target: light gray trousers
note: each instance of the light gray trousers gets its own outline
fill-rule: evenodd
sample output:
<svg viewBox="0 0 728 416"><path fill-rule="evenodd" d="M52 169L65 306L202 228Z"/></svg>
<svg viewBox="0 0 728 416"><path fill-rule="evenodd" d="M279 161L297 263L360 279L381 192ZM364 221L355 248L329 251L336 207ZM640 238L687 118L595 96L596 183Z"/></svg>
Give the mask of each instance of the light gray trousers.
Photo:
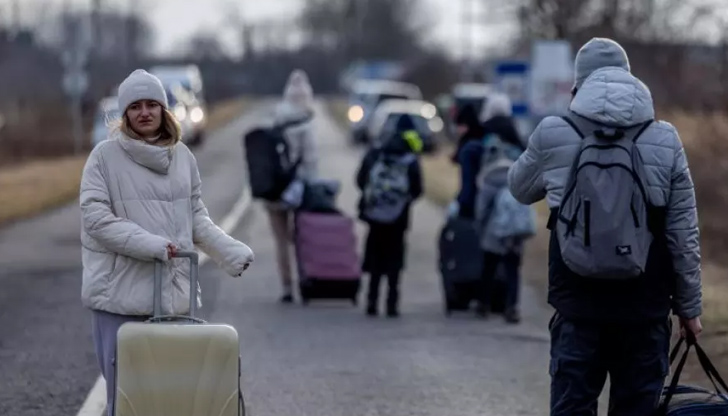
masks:
<svg viewBox="0 0 728 416"><path fill-rule="evenodd" d="M150 318L145 316L131 316L114 314L102 311L92 310L92 323L93 337L98 363L102 374L106 382L107 390L107 416L114 416L115 378L116 373L115 368L115 364L117 337L117 333L121 325L127 322L142 322Z"/></svg>

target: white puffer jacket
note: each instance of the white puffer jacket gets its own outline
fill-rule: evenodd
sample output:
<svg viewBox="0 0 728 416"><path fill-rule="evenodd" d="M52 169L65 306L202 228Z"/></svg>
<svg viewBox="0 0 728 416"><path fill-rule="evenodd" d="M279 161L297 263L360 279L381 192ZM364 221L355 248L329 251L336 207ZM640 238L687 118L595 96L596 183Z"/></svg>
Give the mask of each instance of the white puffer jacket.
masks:
<svg viewBox="0 0 728 416"><path fill-rule="evenodd" d="M151 315L153 310L153 275L155 259L165 260L162 300L163 312L167 314L185 314L189 312L189 263L187 259L168 259L166 245L171 242L181 250L193 250L196 245L231 276L241 276L246 264L253 261L253 252L248 246L230 237L213 223L201 198L201 182L195 157L185 144L179 143L173 146L157 146L119 135L97 145L91 153L84 168L80 192L80 204L82 212L82 260L83 264L82 301L85 307L125 315ZM199 307L201 304L198 285L197 295Z"/></svg>

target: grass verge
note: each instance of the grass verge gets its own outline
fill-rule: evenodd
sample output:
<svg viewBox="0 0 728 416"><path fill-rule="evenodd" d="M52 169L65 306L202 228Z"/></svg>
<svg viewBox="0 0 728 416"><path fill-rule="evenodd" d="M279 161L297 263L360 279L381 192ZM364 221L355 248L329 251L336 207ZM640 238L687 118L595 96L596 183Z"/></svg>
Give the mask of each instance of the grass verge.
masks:
<svg viewBox="0 0 728 416"><path fill-rule="evenodd" d="M39 160L22 164L12 168L0 170L0 224L5 224L20 219L35 215L48 209L64 204L78 196L82 171L86 160L87 155L65 157L52 160Z"/></svg>
<svg viewBox="0 0 728 416"><path fill-rule="evenodd" d="M0 168L0 226L9 224L22 219L28 218L65 204L71 201L78 196L83 168L87 158L87 154L76 156L70 156L32 160L5 168ZM245 97L224 101L213 106L208 119L207 130L214 130L222 127L236 118L253 104L253 99Z"/></svg>
<svg viewBox="0 0 728 416"><path fill-rule="evenodd" d="M251 97L239 97L222 101L212 106L208 119L206 127L206 130L210 131L218 129L223 127L234 120L251 107L255 100Z"/></svg>

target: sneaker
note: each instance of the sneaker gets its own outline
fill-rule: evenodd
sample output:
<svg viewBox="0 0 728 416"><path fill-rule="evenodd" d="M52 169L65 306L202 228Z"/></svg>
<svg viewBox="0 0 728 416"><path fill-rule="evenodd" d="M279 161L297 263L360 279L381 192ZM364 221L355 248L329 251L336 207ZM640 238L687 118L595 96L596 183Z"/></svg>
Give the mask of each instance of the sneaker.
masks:
<svg viewBox="0 0 728 416"><path fill-rule="evenodd" d="M290 294L285 294L280 298L280 302L286 304L294 303L293 302L294 300L292 295Z"/></svg>
<svg viewBox="0 0 728 416"><path fill-rule="evenodd" d="M387 312L387 317L394 318L399 317L400 315L397 309L389 309Z"/></svg>
<svg viewBox="0 0 728 416"><path fill-rule="evenodd" d="M378 314L376 307L369 306L366 310L366 315L372 317L377 316Z"/></svg>

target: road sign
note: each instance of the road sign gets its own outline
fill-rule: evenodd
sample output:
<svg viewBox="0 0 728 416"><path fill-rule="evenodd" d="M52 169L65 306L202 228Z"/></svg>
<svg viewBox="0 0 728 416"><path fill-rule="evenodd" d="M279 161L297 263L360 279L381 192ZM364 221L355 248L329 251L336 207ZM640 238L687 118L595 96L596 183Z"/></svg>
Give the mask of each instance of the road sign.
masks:
<svg viewBox="0 0 728 416"><path fill-rule="evenodd" d="M551 115L560 115L565 113L571 100L571 89L573 85L573 60L571 46L567 41L541 41L534 42L532 49L531 91L530 93L531 111L535 117L543 117Z"/></svg>
<svg viewBox="0 0 728 416"><path fill-rule="evenodd" d="M529 115L529 66L528 62L522 61L503 61L495 65L495 84L499 90L509 96L512 103L514 116L525 116Z"/></svg>

